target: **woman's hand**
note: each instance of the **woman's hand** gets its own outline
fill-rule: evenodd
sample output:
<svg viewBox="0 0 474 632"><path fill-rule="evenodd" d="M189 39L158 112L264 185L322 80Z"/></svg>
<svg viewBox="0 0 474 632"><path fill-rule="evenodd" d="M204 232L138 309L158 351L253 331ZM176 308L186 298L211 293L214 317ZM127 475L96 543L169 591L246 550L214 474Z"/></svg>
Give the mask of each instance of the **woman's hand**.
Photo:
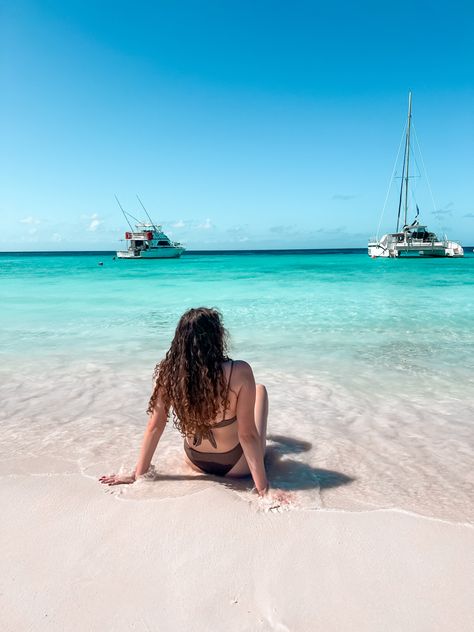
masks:
<svg viewBox="0 0 474 632"><path fill-rule="evenodd" d="M268 487L264 493L259 492L259 496L263 507L267 510L277 509L282 507L291 505L293 498L293 493L285 490L277 489L273 489Z"/></svg>
<svg viewBox="0 0 474 632"><path fill-rule="evenodd" d="M108 476L105 475L99 478L99 482L111 486L125 484L130 484L134 483L136 479L135 474L129 475L120 475L112 474Z"/></svg>

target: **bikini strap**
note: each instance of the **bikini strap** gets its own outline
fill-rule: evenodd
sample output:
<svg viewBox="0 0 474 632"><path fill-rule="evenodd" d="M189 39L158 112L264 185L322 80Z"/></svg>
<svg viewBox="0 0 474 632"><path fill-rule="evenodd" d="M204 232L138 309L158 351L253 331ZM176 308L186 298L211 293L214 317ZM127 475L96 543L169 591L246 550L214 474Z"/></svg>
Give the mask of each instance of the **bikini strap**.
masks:
<svg viewBox="0 0 474 632"><path fill-rule="evenodd" d="M230 384L232 376L234 362L235 361L231 360L231 367L228 381L227 386L225 398L224 409L222 421L220 423L225 420L225 418L227 407L228 397L230 388Z"/></svg>
<svg viewBox="0 0 474 632"><path fill-rule="evenodd" d="M219 428L224 427L230 425L236 421L237 421L237 416L232 417L234 418L228 419L224 419L214 425L213 428Z"/></svg>

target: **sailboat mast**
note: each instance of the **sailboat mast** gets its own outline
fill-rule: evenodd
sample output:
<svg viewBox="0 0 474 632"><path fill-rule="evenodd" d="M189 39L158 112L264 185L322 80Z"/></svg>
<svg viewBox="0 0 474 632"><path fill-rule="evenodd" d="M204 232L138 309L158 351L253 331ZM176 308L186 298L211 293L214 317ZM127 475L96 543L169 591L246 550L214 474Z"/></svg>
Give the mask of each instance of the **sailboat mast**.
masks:
<svg viewBox="0 0 474 632"><path fill-rule="evenodd" d="M405 190L404 213L404 225L407 225L408 198L409 172L410 145L411 112L412 93L409 91L408 108L407 135L406 138L406 162L405 185Z"/></svg>
<svg viewBox="0 0 474 632"><path fill-rule="evenodd" d="M404 180L405 168L407 149L407 138L405 138L404 156L403 160L402 173L400 188L399 199L397 219L397 223L396 232L399 232L400 221L400 217L402 205L403 194Z"/></svg>

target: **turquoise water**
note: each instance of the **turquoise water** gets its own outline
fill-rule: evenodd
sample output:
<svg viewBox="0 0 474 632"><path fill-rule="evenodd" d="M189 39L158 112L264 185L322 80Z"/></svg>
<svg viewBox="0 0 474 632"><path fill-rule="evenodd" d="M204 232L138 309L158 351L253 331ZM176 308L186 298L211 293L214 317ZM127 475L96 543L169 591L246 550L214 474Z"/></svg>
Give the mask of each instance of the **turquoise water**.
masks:
<svg viewBox="0 0 474 632"><path fill-rule="evenodd" d="M188 256L172 261L113 261L110 256L0 256L0 297L2 303L0 344L9 361L15 362L25 356L47 357L71 353L114 361L125 353L127 362L148 363L167 346L178 318L187 307L199 305L217 306L222 312L236 348L258 362L277 361L284 369L323 367L329 363L384 364L388 361L407 371L455 369L467 362L472 338L474 295L474 257L452 260L428 260L374 261L363 255L250 255Z"/></svg>
<svg viewBox="0 0 474 632"><path fill-rule="evenodd" d="M279 434L310 438L313 448L293 458L352 476L355 482L318 493L329 506L364 504L380 506L394 505L460 519L466 516L464 493L469 466L473 396L473 362L474 258L470 252L464 259L434 259L372 260L365 254L249 254L187 255L176 261L114 261L110 255L0 255L0 346L2 350L3 394L8 404L10 430L16 438L15 424L37 419L35 455L55 455L50 424L63 425L74 407L84 412L73 418L94 429L88 461L87 433L81 434L83 466L91 467L104 440L94 419L119 410L113 421L118 441L109 441L110 459L117 458L129 433L142 426L152 368L167 348L179 316L189 307L202 305L219 307L231 336L231 356L249 360L259 381L265 381L271 390L273 423ZM415 482L416 493L394 473L371 486L370 476L377 478L402 458L415 469L412 474L442 487L445 512L432 508ZM452 498L455 486L462 498L458 506ZM289 475L280 484L292 485ZM47 427L49 440L41 442Z"/></svg>

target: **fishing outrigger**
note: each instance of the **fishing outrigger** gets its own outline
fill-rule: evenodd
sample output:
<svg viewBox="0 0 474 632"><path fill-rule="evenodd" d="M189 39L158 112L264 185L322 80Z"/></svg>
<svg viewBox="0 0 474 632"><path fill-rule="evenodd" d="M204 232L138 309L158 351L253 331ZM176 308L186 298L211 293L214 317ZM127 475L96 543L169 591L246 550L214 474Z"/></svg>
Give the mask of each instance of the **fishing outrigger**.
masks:
<svg viewBox="0 0 474 632"><path fill-rule="evenodd" d="M162 226L154 223L137 194L137 198L145 213L149 221L145 222L139 220L129 213L124 210L116 195L115 197L120 208L131 230L124 233L127 244L127 250L117 251L117 257L121 259L156 259L179 258L185 250L184 246L178 242L172 242L166 234L162 231ZM129 219L130 218L136 222L134 231Z"/></svg>

